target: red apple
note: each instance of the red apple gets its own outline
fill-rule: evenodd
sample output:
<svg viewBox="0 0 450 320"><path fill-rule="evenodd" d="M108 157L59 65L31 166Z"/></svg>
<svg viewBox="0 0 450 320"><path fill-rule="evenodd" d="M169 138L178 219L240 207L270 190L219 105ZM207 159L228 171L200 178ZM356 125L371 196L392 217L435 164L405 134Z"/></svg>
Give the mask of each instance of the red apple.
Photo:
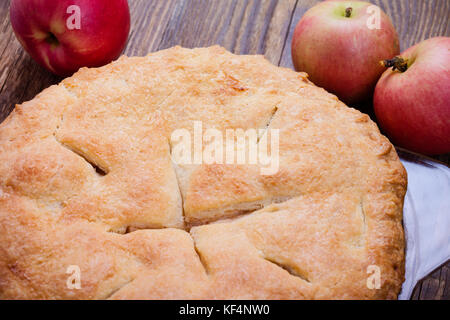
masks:
<svg viewBox="0 0 450 320"><path fill-rule="evenodd" d="M32 57L43 66L54 73L65 77L75 72L81 67L96 67L104 65L118 58L124 48L128 37L130 26L130 14L127 0L11 0L10 15L12 26L17 37L21 44Z"/></svg>
<svg viewBox="0 0 450 320"><path fill-rule="evenodd" d="M407 63L398 65L399 59L392 60L396 66L397 70L387 70L380 79L375 89L374 100L375 113L381 127L395 144L419 153L434 155L450 152L450 37L436 37L422 42L405 51L400 57Z"/></svg>
<svg viewBox="0 0 450 320"><path fill-rule="evenodd" d="M355 104L371 98L376 84L384 69L379 65L379 61L399 54L399 43L398 36L388 16L378 7L370 3L359 1L324 1L307 11L295 28L292 44L292 58L296 70L308 73L312 82L337 95L340 99L349 104Z"/></svg>

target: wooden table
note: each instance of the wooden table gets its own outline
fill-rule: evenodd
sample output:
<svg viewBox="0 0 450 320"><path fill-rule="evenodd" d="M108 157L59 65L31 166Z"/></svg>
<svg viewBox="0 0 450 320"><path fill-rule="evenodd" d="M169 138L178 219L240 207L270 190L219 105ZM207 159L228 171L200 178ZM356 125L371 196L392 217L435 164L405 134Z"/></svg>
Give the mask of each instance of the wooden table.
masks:
<svg viewBox="0 0 450 320"><path fill-rule="evenodd" d="M292 67L290 47L294 27L306 10L320 1L317 0L129 0L132 18L132 28L125 54L143 56L150 52L178 45L186 47L195 47L219 44L233 52L241 54L263 54L273 63L281 66ZM52 84L57 83L62 79L51 74L39 66L25 53L16 39L11 28L9 18L9 0L2 0L0 6L0 122L6 117L16 104L31 99L42 90ZM429 37L442 35L449 36L450 0L370 0L374 3L382 7L392 19L401 39L401 49L405 49L416 43ZM450 261L421 282L416 288L412 299L450 299ZM450 155L445 155L437 158L450 165Z"/></svg>

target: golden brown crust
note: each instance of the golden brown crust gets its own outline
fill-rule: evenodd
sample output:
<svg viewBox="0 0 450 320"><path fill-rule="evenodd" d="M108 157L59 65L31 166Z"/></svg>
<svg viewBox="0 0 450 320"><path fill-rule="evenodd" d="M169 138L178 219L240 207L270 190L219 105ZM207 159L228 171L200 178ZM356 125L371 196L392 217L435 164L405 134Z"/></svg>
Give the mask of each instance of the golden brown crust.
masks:
<svg viewBox="0 0 450 320"><path fill-rule="evenodd" d="M328 299L392 299L397 297L403 281L404 267L404 241L402 223L403 200L406 189L406 173L393 147L368 117L338 101L336 97L310 83L305 74L273 66L260 56L236 56L217 46L193 50L177 47L138 58L123 58L103 68L80 70L75 76L45 90L33 100L20 105L0 127L0 298L7 299ZM274 175L261 175L259 165L186 165L174 163L171 155L170 134L180 127L192 131L194 121L201 121L205 128L228 129L280 129L280 168ZM66 269L71 265L80 266L82 289L68 289ZM367 288L367 267L377 265L381 271L381 288L375 290Z"/></svg>

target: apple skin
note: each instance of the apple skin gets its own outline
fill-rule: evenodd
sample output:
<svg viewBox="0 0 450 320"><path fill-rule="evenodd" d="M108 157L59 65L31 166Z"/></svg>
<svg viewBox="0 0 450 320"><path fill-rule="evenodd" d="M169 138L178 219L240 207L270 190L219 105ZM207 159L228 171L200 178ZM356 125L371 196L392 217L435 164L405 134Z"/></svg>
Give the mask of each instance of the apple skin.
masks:
<svg viewBox="0 0 450 320"><path fill-rule="evenodd" d="M13 29L19 41L32 58L47 69L56 74L63 76L67 76L72 74L82 67L96 67L104 65L118 58L125 46L130 28L130 14L127 0L11 0L10 9L10 17ZM81 20L81 29L68 30L66 24L72 13L67 13L67 8L72 5L80 6ZM50 44L51 34L58 40Z"/></svg>
<svg viewBox="0 0 450 320"><path fill-rule="evenodd" d="M384 72L376 87L374 97L374 107L376 116L380 126L395 144L416 152L429 155L436 155L450 152L450 37L435 37L422 42L405 51L400 57L408 59L408 69L403 73L389 69Z"/></svg>
<svg viewBox="0 0 450 320"><path fill-rule="evenodd" d="M385 69L378 64L380 60L389 59L400 53L398 35L388 16L380 8L380 29L369 29L367 22L373 13L367 12L369 6L373 6L373 4L361 1L326 1L318 4L306 12L295 28L292 44L292 56L295 70L308 73L311 81L317 85L338 96L342 101L352 105L371 99L377 81ZM349 6L353 9L352 14L350 18L345 17L345 11Z"/></svg>

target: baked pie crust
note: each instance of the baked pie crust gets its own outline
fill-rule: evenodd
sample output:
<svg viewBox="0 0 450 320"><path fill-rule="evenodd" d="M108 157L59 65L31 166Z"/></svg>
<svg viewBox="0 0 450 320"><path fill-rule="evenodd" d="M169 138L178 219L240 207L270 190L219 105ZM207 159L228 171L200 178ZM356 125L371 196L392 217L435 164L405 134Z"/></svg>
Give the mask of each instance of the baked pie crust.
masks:
<svg viewBox="0 0 450 320"><path fill-rule="evenodd" d="M124 58L99 69L83 69L60 84L46 89L33 100L18 106L0 127L0 299L387 299L397 298L404 278L404 238L402 224L402 207L407 184L406 173L393 147L368 116L346 106L335 97L309 82L306 74L274 66L260 56L238 56L216 47L189 49L177 47L140 57ZM171 133L178 128L191 129L193 121L202 121L204 128L229 129L270 128L279 130L279 171L272 175L261 175L257 165L179 165L171 157ZM81 289L70 289L67 284L69 266L78 266L81 273ZM368 286L374 265L380 272L380 288Z"/></svg>

